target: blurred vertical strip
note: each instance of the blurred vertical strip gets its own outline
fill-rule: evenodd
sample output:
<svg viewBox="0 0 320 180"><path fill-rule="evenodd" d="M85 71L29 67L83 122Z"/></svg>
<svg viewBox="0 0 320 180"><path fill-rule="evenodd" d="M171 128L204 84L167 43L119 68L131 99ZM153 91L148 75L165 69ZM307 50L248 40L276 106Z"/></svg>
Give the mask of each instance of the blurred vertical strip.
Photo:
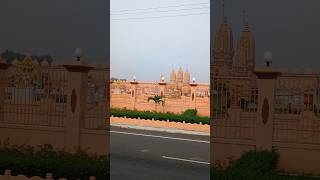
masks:
<svg viewBox="0 0 320 180"><path fill-rule="evenodd" d="M210 136L210 167L212 167L214 161L213 160L213 144L212 139L213 131L212 133L213 125L213 114L215 106L214 108L213 98L213 89L214 91L213 82L213 63L214 59L213 55L214 33L214 1L216 0L210 0L210 96L211 94L210 99ZM212 178L212 173L211 176Z"/></svg>
<svg viewBox="0 0 320 180"><path fill-rule="evenodd" d="M110 2L111 2L110 0L106 0L107 2L107 13L106 11L107 16L106 20L107 30L107 37L106 41L107 45L107 57L107 68L107 78L106 87L107 93L106 97L107 103L106 102L107 112L107 119L108 129L107 127L108 133L108 142L109 148L108 146L109 161L110 159ZM110 164L109 165L109 176L110 174ZM110 163L110 161L108 162ZM109 178L110 180L110 177Z"/></svg>
<svg viewBox="0 0 320 180"><path fill-rule="evenodd" d="M107 75L106 82L105 86L106 86L106 108L107 108L106 113L107 119L106 117L107 123L107 129L108 139L107 137L108 143L107 142L108 148L107 146L108 154L108 160L109 158L108 168L107 166L109 173L108 171L109 176L108 179L110 179L110 148L111 150L110 143L110 60L111 62L110 57L110 4L111 0L105 0L107 1L106 14L106 18L107 34L106 45L107 43L106 49L107 47L106 53L107 51L106 58L107 62L106 63L106 71Z"/></svg>

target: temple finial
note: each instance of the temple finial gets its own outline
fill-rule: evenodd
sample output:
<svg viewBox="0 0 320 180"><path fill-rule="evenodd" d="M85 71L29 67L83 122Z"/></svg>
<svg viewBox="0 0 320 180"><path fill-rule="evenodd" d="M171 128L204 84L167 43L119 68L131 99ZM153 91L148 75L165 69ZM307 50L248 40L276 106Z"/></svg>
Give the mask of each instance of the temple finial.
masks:
<svg viewBox="0 0 320 180"><path fill-rule="evenodd" d="M222 18L225 18L225 0L222 0Z"/></svg>
<svg viewBox="0 0 320 180"><path fill-rule="evenodd" d="M247 11L245 9L242 11L243 15L243 23L245 26L248 22Z"/></svg>
<svg viewBox="0 0 320 180"><path fill-rule="evenodd" d="M245 10L241 11L243 12L243 23L244 27L243 31L249 32L250 30L249 24L248 21L247 11Z"/></svg>

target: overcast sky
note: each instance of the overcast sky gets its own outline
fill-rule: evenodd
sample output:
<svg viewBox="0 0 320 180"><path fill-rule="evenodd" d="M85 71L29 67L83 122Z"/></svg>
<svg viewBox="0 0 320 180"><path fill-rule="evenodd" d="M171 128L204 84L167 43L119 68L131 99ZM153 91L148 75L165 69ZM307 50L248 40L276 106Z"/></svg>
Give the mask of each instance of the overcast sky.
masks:
<svg viewBox="0 0 320 180"><path fill-rule="evenodd" d="M106 16L108 12L107 7L107 0L0 0L0 48L4 50L8 49L28 54L39 55L47 54L51 55L57 60L61 60L73 58L75 48L80 47L84 49L84 58L88 61L95 61L106 62L107 42L107 34L108 30L106 20Z"/></svg>
<svg viewBox="0 0 320 180"><path fill-rule="evenodd" d="M208 0L111 0L111 76L130 79L135 75L138 80L153 81L158 80L161 72L168 79L169 70L173 67L177 69L179 65L189 68L193 77L200 82L209 82L209 48L210 40ZM86 61L93 61L106 62L108 27L106 22L107 0L5 0L0 0L0 46L2 50L9 49L28 54L39 55L49 54L58 60L71 59L74 55L73 51L77 47L83 47ZM225 9L236 40L243 24L242 10L247 9L248 19L254 32L256 40L257 60L258 64L263 62L263 52L268 50L273 52L273 65L283 67L312 67L319 70L320 32L319 12L320 0L262 0L258 1L246 0L226 0L226 5ZM219 0L215 0L214 16L215 24L219 23L221 19L221 6ZM122 10L143 9L148 8L147 10L134 11L134 14L125 14L133 12ZM175 16L178 15L190 15L186 16L170 17L165 18L162 16ZM147 17L162 17L151 19ZM157 9L149 8L162 7ZM169 8L164 6L174 6Z"/></svg>
<svg viewBox="0 0 320 180"><path fill-rule="evenodd" d="M169 72L173 66L177 70L180 65L185 69L188 67L192 77L195 77L198 82L209 82L210 43L210 7L209 0L111 0L111 76L130 79L135 75L138 80L147 81L158 81L162 72L167 81L169 78ZM146 9L148 10L125 11L123 10ZM149 9L151 8L160 8L158 9ZM179 16L181 15L189 15L187 16Z"/></svg>
<svg viewBox="0 0 320 180"><path fill-rule="evenodd" d="M111 0L111 9L118 12L113 12L121 15L114 15L110 17L118 20L111 20L111 71L113 76L131 79L134 74L139 80L158 80L161 72L168 78L169 71L172 65L176 68L181 64L184 67L189 67L191 73L198 81L209 82L209 45L210 39L209 27L210 16L205 14L201 15L169 18L151 19L132 19L122 20L128 18L137 18L153 16L162 16L160 12L150 15L142 14L122 14L133 11L121 11L122 10L142 9L147 8L169 6L177 6L182 4L195 3L204 3L209 2L204 0L195 0L191 1L185 0ZM233 30L235 49L237 39L240 31L242 30L244 20L243 10L246 10L246 16L252 28L256 41L256 57L257 65L262 65L264 61L263 53L270 50L273 54L273 66L292 69L297 67L304 69L311 67L319 71L319 64L320 58L318 57L320 37L320 23L318 19L320 16L320 1L316 0L309 0L305 1L301 0L263 0L258 1L246 0L225 0L225 13ZM222 20L222 11L221 0L214 0L214 18L216 28ZM197 8L187 12L190 13L207 12L207 9L198 9L206 4L188 6L188 8ZM187 11L182 12L170 12L174 14L183 14ZM175 7L168 10L179 9L182 7Z"/></svg>
<svg viewBox="0 0 320 180"><path fill-rule="evenodd" d="M242 13L243 9L246 9L249 22L255 35L256 43L256 51L257 63L262 64L264 60L263 55L265 51L271 51L273 54L273 65L279 67L284 67L293 68L298 67L302 69L311 67L320 71L320 56L319 58L320 46L319 44L320 40L320 20L319 22L320 13L319 9L320 5L320 0L261 0L257 1L247 0L225 0L225 14L230 18L228 18L233 30L235 40L237 39L239 31L243 25L243 18ZM215 3L216 4L215 9L216 13L215 20L216 24L221 21L221 3L216 0Z"/></svg>

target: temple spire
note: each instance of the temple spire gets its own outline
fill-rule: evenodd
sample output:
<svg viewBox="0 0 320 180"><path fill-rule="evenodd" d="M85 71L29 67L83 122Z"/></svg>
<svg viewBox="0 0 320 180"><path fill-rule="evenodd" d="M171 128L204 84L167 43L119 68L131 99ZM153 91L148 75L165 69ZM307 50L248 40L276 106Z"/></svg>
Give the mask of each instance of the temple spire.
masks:
<svg viewBox="0 0 320 180"><path fill-rule="evenodd" d="M243 31L250 32L250 29L248 20L247 11L245 10L243 10L243 23L244 27Z"/></svg>
<svg viewBox="0 0 320 180"><path fill-rule="evenodd" d="M239 75L248 75L248 72L253 72L255 65L255 39L248 22L246 14L246 12L244 9L243 13L243 17L244 27L242 31L239 35L235 56L235 62L234 60L233 68L234 72L239 73Z"/></svg>
<svg viewBox="0 0 320 180"><path fill-rule="evenodd" d="M247 15L247 13L245 9L242 11L243 15L243 23L245 26L248 22Z"/></svg>
<svg viewBox="0 0 320 180"><path fill-rule="evenodd" d="M222 18L225 19L225 0L222 0Z"/></svg>

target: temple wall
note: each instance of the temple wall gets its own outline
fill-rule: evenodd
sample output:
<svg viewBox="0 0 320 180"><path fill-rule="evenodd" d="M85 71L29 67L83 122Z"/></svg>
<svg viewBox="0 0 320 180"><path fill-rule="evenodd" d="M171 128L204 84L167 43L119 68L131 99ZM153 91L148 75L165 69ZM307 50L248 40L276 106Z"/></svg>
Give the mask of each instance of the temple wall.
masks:
<svg viewBox="0 0 320 180"><path fill-rule="evenodd" d="M209 85L204 84L200 84L194 87L187 85L184 86L185 91L190 93L182 93L182 91L177 91L175 92L172 88L172 84L166 84L164 85L152 83L139 82L138 84L131 84L127 82L119 83L118 84L114 83L111 84L111 102L111 107L120 108L135 109L141 111L171 112L179 114L183 112L188 109L197 109L199 116L210 116L210 104L209 89ZM162 91L164 98L164 103L162 106L161 104L157 105L152 101L148 101L148 98L156 95L160 95ZM194 94L194 98L192 100L192 93Z"/></svg>

